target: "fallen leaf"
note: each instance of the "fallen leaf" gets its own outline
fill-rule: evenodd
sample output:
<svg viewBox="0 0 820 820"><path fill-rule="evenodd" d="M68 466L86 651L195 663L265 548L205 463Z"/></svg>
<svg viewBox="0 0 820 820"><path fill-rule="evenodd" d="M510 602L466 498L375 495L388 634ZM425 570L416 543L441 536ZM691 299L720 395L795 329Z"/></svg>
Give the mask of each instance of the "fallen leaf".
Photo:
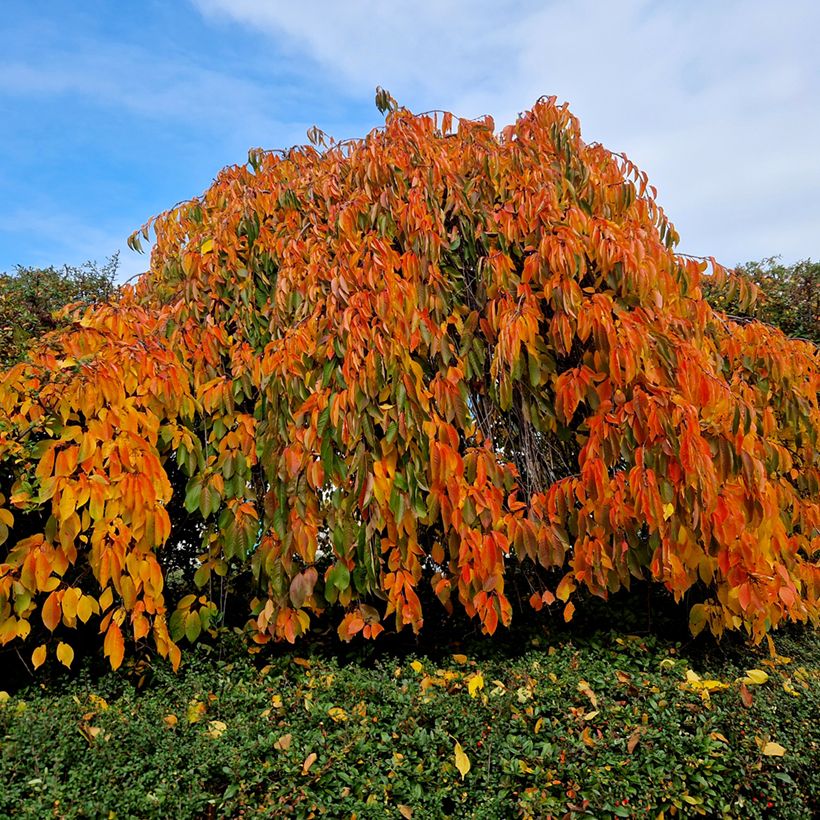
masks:
<svg viewBox="0 0 820 820"><path fill-rule="evenodd" d="M410 820L413 815L413 810L410 806L399 804L397 808L402 817L406 818L406 820Z"/></svg>
<svg viewBox="0 0 820 820"><path fill-rule="evenodd" d="M747 708L751 707L753 703L753 696L751 692L744 683L741 683L740 690L740 694L743 705Z"/></svg>
<svg viewBox="0 0 820 820"><path fill-rule="evenodd" d="M288 733L281 736L274 744L274 748L281 751L286 751L290 748L292 740L292 734Z"/></svg>
<svg viewBox="0 0 820 820"><path fill-rule="evenodd" d="M721 733L716 731L710 732L710 737L715 740L728 744L729 742L727 738Z"/></svg>
<svg viewBox="0 0 820 820"><path fill-rule="evenodd" d="M762 748L762 754L768 756L784 756L786 753L786 749L781 745L775 742L766 742Z"/></svg>
<svg viewBox="0 0 820 820"><path fill-rule="evenodd" d="M174 714L168 714L163 719L164 723L170 727L176 726L178 722L178 717Z"/></svg>
<svg viewBox="0 0 820 820"><path fill-rule="evenodd" d="M484 688L484 679L481 672L476 672L468 681L468 690L471 697L473 698L477 697L478 691Z"/></svg>
<svg viewBox="0 0 820 820"><path fill-rule="evenodd" d="M101 733L101 729L98 727L91 726L85 723L81 723L78 728L80 732L90 744Z"/></svg>
<svg viewBox="0 0 820 820"><path fill-rule="evenodd" d="M227 726L223 721L217 720L213 720L208 723L209 729L206 733L208 736L215 739L221 736L227 728Z"/></svg>
<svg viewBox="0 0 820 820"><path fill-rule="evenodd" d="M746 677L742 678L742 683L748 685L762 685L769 679L769 675L765 671L758 669L747 670Z"/></svg>
<svg viewBox="0 0 820 820"><path fill-rule="evenodd" d="M337 707L331 707L328 711L329 716L331 717L333 721L338 723L346 721L348 718L348 716L344 709Z"/></svg>
<svg viewBox="0 0 820 820"><path fill-rule="evenodd" d="M590 687L587 681L581 679L577 686L578 691L586 696L591 702L593 707L597 707L598 703L597 701L597 697Z"/></svg>
<svg viewBox="0 0 820 820"><path fill-rule="evenodd" d="M632 733L629 738L627 744L627 750L629 754L633 753L640 740L642 733L642 728L636 728Z"/></svg>
<svg viewBox="0 0 820 820"><path fill-rule="evenodd" d="M456 742L454 747L455 763L456 766L461 775L462 781L471 768L471 764L460 743Z"/></svg>
<svg viewBox="0 0 820 820"><path fill-rule="evenodd" d="M187 721L192 724L201 720L206 710L206 707L204 703L195 700L188 704L187 713Z"/></svg>
<svg viewBox="0 0 820 820"><path fill-rule="evenodd" d="M417 673L421 673L423 666L421 662L415 659L410 665L413 670Z"/></svg>
<svg viewBox="0 0 820 820"><path fill-rule="evenodd" d="M800 693L796 691L792 685L790 680L788 679L783 681L782 687L785 692L795 697L800 697Z"/></svg>
<svg viewBox="0 0 820 820"><path fill-rule="evenodd" d="M467 664L468 660L467 656L463 654L455 654L451 656L455 662L461 665Z"/></svg>
<svg viewBox="0 0 820 820"><path fill-rule="evenodd" d="M303 763L302 770L303 775L307 774L312 765L314 764L317 759L317 753L310 753L306 758Z"/></svg>

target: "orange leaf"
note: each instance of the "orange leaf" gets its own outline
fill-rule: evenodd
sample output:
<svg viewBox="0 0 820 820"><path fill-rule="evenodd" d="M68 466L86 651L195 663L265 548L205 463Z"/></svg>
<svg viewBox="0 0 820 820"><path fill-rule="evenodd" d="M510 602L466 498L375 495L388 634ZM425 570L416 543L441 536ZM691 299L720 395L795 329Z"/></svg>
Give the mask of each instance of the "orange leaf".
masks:
<svg viewBox="0 0 820 820"><path fill-rule="evenodd" d="M60 597L57 591L51 593L43 604L41 610L41 617L46 628L53 632L61 620L61 614Z"/></svg>
<svg viewBox="0 0 820 820"><path fill-rule="evenodd" d="M104 642L104 653L109 659L112 669L116 670L121 665L124 655L124 640L119 626L112 620L107 630Z"/></svg>
<svg viewBox="0 0 820 820"><path fill-rule="evenodd" d="M39 668L45 661L47 653L47 646L44 644L37 647L33 652L31 658L32 664L35 669Z"/></svg>

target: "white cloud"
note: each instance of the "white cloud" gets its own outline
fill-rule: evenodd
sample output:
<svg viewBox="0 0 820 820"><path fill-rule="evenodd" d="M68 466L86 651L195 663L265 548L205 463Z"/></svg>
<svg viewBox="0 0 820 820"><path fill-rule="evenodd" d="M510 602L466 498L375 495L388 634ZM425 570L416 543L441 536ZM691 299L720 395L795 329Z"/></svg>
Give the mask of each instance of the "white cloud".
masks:
<svg viewBox="0 0 820 820"><path fill-rule="evenodd" d="M21 208L0 216L0 239L4 234L25 236L37 234L36 246L27 257L16 261L23 267L74 265L80 265L89 260L102 264L115 253L119 252L119 263L117 279L121 282L148 269L149 254L138 254L127 247L127 238L132 230L125 226L99 226L91 224L74 215L60 212L53 203L40 202L38 208Z"/></svg>
<svg viewBox="0 0 820 820"><path fill-rule="evenodd" d="M283 3L276 0L193 0L210 20L229 19L261 30L297 54L306 55L327 71L327 77L354 95L371 95L377 82L414 108L444 107L469 117L491 112L499 125L510 121L543 93L568 100L588 139L626 153L650 174L665 208L680 230L684 251L716 255L728 263L781 252L787 260L820 253L816 244L820 215L820 161L814 144L820 129L820 52L814 43L820 20L820 7L810 0L697 2L629 0L622 2L482 2L422 0L416 3L344 2Z"/></svg>
<svg viewBox="0 0 820 820"><path fill-rule="evenodd" d="M42 96L65 95L127 110L137 115L204 126L210 131L241 127L244 131L269 129L276 123L266 112L265 90L249 80L180 59L160 58L143 49L118 45L114 47L96 43L76 53L56 50L47 52L36 64L28 60L0 59L0 93L9 96Z"/></svg>

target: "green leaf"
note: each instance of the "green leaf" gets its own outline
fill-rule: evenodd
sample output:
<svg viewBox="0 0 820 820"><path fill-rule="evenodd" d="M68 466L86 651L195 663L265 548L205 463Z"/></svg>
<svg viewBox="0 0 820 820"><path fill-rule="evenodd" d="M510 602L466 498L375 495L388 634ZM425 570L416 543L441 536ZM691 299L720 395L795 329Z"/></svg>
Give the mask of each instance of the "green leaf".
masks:
<svg viewBox="0 0 820 820"><path fill-rule="evenodd" d="M189 481L186 491L184 505L187 512L192 513L200 507L200 503L202 492L202 487L199 479Z"/></svg>
<svg viewBox="0 0 820 820"><path fill-rule="evenodd" d="M202 626L200 616L198 612L190 612L186 618L185 623L185 635L188 641L192 643L196 641L200 634Z"/></svg>
<svg viewBox="0 0 820 820"><path fill-rule="evenodd" d="M350 574L348 569L343 563L339 562L329 571L327 578L328 583L334 587L340 592L348 588L350 581Z"/></svg>

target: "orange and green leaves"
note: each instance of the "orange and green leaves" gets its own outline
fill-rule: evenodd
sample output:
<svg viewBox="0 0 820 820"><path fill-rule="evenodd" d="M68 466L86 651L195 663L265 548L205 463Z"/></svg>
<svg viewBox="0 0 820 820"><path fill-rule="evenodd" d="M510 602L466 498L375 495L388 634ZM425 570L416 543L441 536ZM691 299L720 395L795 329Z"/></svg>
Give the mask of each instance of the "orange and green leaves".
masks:
<svg viewBox="0 0 820 820"><path fill-rule="evenodd" d="M194 641L219 619L210 590L236 570L249 566L257 585L247 624L255 641L298 639L328 609L336 611L340 639L374 638L386 628L423 627L422 586L429 584L444 607L459 605L491 634L513 617L510 589L522 572L535 587L526 593L536 610L560 601L565 620L572 617L580 590L606 596L640 577L664 584L678 599L695 586L703 591L691 617L692 631L746 628L757 638L784 621L817 619L820 539L820 361L816 348L759 325L736 325L711 309L701 294L708 283L734 281L721 267L674 254L676 236L644 174L627 160L584 142L568 108L547 98L497 136L490 122L453 121L391 107L384 130L320 151L309 145L281 154L253 151L248 165L226 168L203 195L152 220L156 241L150 271L109 305L78 312L0 381L0 459L14 478L0 502L0 641L24 640L35 623L57 642L68 628L98 623L111 664L121 664L125 643L152 638L161 653L179 663L178 640ZM162 571L174 503L203 527L194 589L168 610Z"/></svg>

